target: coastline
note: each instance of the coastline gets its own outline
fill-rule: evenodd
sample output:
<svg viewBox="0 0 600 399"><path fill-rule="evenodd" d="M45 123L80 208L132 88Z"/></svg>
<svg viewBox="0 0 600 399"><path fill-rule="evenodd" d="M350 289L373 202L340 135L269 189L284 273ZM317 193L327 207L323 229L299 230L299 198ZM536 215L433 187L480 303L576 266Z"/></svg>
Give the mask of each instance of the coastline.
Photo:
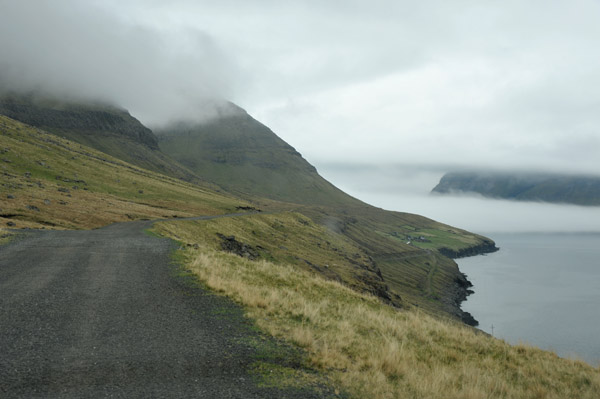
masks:
<svg viewBox="0 0 600 399"><path fill-rule="evenodd" d="M450 258L455 259L480 255L496 252L500 249L496 246L495 242L487 238L485 241L477 245L470 247L464 248L457 250L449 248L443 247L438 250L441 254Z"/></svg>
<svg viewBox="0 0 600 399"><path fill-rule="evenodd" d="M474 285L468 279L467 275L462 272L455 261L458 273L454 281L454 285L451 290L452 304L456 311L453 313L460 318L463 323L476 328L480 323L468 312L463 310L461 306L468 296L475 292L471 289ZM443 255L454 260L455 259L483 255L496 252L500 250L492 240L487 239L480 244L471 247L455 250L448 248L442 248L438 251Z"/></svg>

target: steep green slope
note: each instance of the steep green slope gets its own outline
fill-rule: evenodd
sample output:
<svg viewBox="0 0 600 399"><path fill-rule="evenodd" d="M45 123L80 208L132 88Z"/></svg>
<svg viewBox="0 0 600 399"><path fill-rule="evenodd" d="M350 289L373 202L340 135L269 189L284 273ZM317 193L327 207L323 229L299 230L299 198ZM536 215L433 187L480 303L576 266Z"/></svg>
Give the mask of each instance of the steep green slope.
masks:
<svg viewBox="0 0 600 399"><path fill-rule="evenodd" d="M402 297L405 305L415 305L435 313L451 314L473 325L474 321L470 315L460 310L460 303L467 295L470 284L452 260L448 258L497 250L492 240L441 224L418 215L387 211L370 206L347 195L320 177L314 168L296 151L268 128L232 104L220 117L203 124L190 124L180 123L157 131L161 150L202 176L232 192L253 200L263 209L276 210L292 210L302 213L335 233L343 234L369 255L380 272L388 291L381 296L391 298ZM410 235L427 236L427 242L406 244Z"/></svg>
<svg viewBox="0 0 600 399"><path fill-rule="evenodd" d="M142 219L165 219L246 212L251 207L248 202L213 190L140 168L95 150L21 123L4 116L0 116L0 225L15 229L30 228L74 229L98 227L115 222ZM390 294L374 262L359 248L342 235L317 226L306 217L290 217L287 211L255 218L222 220L221 225L238 226L235 230L205 230L196 239L208 242L226 242L233 246L250 244L256 247L258 259L280 259L294 262L300 268L307 268L324 278L337 280L359 291L377 295L389 303L400 305L399 299ZM10 239L9 233L0 229L0 244ZM224 240L215 233L234 234L238 237ZM254 220L266 221L258 226L245 223Z"/></svg>
<svg viewBox="0 0 600 399"><path fill-rule="evenodd" d="M188 181L199 181L198 177L160 151L157 140L153 133L125 110L108 104L87 102L77 102L58 100L50 97L31 94L4 94L0 99L0 114L88 146L143 168Z"/></svg>
<svg viewBox="0 0 600 399"><path fill-rule="evenodd" d="M342 233L362 248L375 261L391 294L401 296L404 304L416 306L436 314L449 314L469 324L476 324L472 316L460 309L460 304L470 292L471 283L465 278L452 258L498 251L493 240L414 214L387 211L367 205L354 207L338 208L316 207L303 207L300 211L332 230Z"/></svg>
<svg viewBox="0 0 600 399"><path fill-rule="evenodd" d="M93 228L120 221L210 215L237 212L237 206L247 206L246 201L212 191L209 187L202 187L137 167L98 151L0 115L0 225L4 227L21 228Z"/></svg>
<svg viewBox="0 0 600 399"><path fill-rule="evenodd" d="M307 162L296 150L273 133L270 129L254 119L239 107L230 104L220 117L204 123L176 123L155 131L159 139L159 146L164 152L202 177L219 185L232 192L295 203L319 205L356 205L361 203L335 187L320 176L314 167Z"/></svg>
<svg viewBox="0 0 600 399"><path fill-rule="evenodd" d="M444 194L452 192L469 192L478 193L487 197L509 199L524 201L540 201L556 203L569 203L579 205L587 205L596 206L600 205L600 177L593 176L562 175L545 173L503 172L454 172L445 174L432 192Z"/></svg>
<svg viewBox="0 0 600 399"><path fill-rule="evenodd" d="M342 281L362 291L374 293L386 301L399 305L415 305L434 313L449 314L473 324L469 315L461 311L459 305L468 292L469 284L454 262L447 257L494 250L494 243L482 237L437 223L421 216L387 211L372 207L347 195L320 177L314 168L290 146L238 107L232 105L219 118L202 125L179 124L161 132L161 145L178 160L193 168L195 172L241 198L240 203L252 202L253 206L274 212L294 210L307 216L333 233L343 235L370 258L368 262L349 262L343 266L344 270L333 273L335 267L326 268L305 256L293 255L311 262L321 275ZM80 143L88 142L100 150L137 165L134 169L143 174L151 173L139 167L151 163L152 168L180 178L182 167L158 150L153 134L125 111L106 106L57 102L30 97L27 102L18 98L3 102L5 112L9 111L42 126L50 125L53 133L73 137ZM42 212L21 207L1 206L13 220L19 220L19 227L39 225L70 227L96 226L109 221L133 219L141 217L161 217L182 213L142 210L131 211L132 203L143 198L144 204L154 206L160 204L148 202L150 191L146 189L136 192L135 187L117 188L121 180L116 172L96 168L109 176L109 180L96 174L90 179L81 178L85 165L72 164L44 177L53 179L51 186L66 182L65 188L76 185L73 181L101 181L114 188L104 193L122 197L117 206L107 209L94 193L91 197L88 190L76 191L78 200L65 201L63 192L42 193L25 175L12 174L22 189L27 186L37 200L29 204ZM29 160L20 166L20 173L31 172L33 177L42 164L52 166L52 154L38 155L34 147L43 148L44 144L32 143L33 147L22 152L28 155L19 157L19 161ZM191 210L202 208L202 203L190 196L189 203L174 206L174 197L168 193L168 184L181 184L171 178L161 189L159 196L170 211L181 210L189 215ZM67 208L45 206L46 200L68 202L72 213L79 206L80 219L73 222L67 213L59 214ZM75 158L93 153L84 144L62 143L79 154ZM409 236L418 234L429 237L428 243L406 243ZM118 161L108 155L94 152L94 158L109 165ZM44 132L33 129L26 137L33 137ZM104 210L96 213L89 212L90 205ZM212 185L203 184L204 188L215 194ZM47 142L59 142L57 138L44 138ZM60 213L44 216L46 210ZM14 187L14 183L6 181L7 187ZM284 228L280 233L290 235ZM309 250L318 252L315 245Z"/></svg>

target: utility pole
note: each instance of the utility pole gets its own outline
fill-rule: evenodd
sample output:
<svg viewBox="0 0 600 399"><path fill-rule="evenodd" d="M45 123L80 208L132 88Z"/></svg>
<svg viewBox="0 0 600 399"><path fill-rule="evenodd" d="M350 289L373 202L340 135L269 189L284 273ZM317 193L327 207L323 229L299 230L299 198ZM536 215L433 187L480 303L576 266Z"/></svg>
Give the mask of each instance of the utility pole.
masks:
<svg viewBox="0 0 600 399"><path fill-rule="evenodd" d="M491 328L491 335L494 336L494 326L492 323Z"/></svg>

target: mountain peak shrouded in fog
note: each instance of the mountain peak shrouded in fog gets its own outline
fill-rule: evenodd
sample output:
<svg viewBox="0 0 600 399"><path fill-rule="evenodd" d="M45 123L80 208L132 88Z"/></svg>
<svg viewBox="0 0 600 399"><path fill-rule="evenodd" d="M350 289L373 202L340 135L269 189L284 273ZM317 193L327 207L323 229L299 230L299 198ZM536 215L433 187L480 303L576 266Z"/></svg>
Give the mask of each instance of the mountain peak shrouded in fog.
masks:
<svg viewBox="0 0 600 399"><path fill-rule="evenodd" d="M410 3L388 0L346 3L303 1L288 2L198 1L107 0L1 1L0 6L0 88L24 91L37 90L69 98L103 100L123 107L147 126L158 126L181 120L205 121L219 115L218 104L230 99L271 128L319 167L323 164L382 166L397 164L430 166L507 168L593 174L600 153L599 112L600 59L596 52L599 27L600 2L585 0L569 2L513 1L480 4L434 0Z"/></svg>
<svg viewBox="0 0 600 399"><path fill-rule="evenodd" d="M67 1L1 2L0 23L0 88L1 92L33 93L41 97L53 97L69 101L104 102L127 108L146 124L161 123L180 118L199 120L212 117L217 104L230 95L236 80L233 63L210 35L200 29L177 29L165 31L144 27L101 7L93 1Z"/></svg>

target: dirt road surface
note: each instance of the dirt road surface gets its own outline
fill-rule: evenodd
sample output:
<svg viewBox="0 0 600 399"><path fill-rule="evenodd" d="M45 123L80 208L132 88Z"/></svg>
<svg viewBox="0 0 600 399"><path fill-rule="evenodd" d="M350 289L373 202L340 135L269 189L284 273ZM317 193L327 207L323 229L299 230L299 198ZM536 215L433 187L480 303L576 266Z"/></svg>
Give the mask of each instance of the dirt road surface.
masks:
<svg viewBox="0 0 600 399"><path fill-rule="evenodd" d="M143 231L151 222L133 222L113 225L92 231L38 231L0 248L0 397L56 398L108 397L141 398L315 398L336 396L321 387L287 388L265 388L249 369L264 357L259 346L250 343L270 341L254 330L241 309L230 301L201 288L171 263L169 255L175 244L171 241L150 236ZM297 360L283 357L276 361L287 367L300 367Z"/></svg>

